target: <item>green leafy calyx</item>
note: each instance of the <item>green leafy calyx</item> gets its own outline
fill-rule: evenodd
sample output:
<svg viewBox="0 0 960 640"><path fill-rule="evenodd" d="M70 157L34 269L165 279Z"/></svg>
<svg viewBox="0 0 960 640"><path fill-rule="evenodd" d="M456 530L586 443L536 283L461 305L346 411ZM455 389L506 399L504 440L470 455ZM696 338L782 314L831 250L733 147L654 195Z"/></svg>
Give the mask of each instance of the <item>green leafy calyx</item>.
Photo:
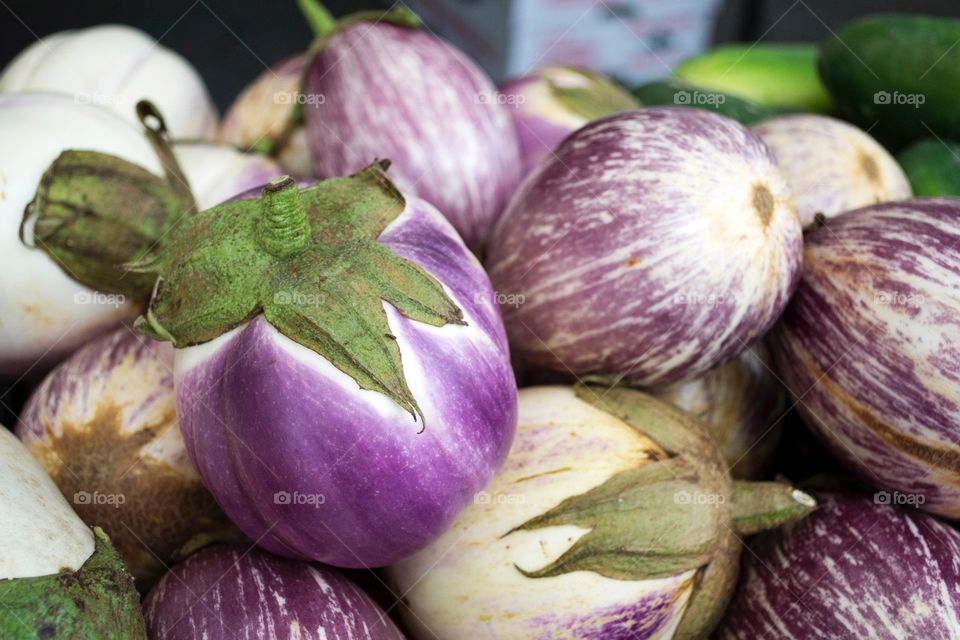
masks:
<svg viewBox="0 0 960 640"><path fill-rule="evenodd" d="M352 176L327 180L302 189L287 176L265 186L261 198L226 203L185 219L167 238L164 250L134 266L138 272L156 275L156 286L146 315L138 321L138 329L152 337L183 347L207 342L261 314L282 334L320 354L364 388L385 394L416 417L424 418L404 376L399 345L388 324L385 301L407 318L436 326L465 324L461 310L448 296L440 283L420 266L402 258L377 241L382 232L404 210L405 200L383 173L388 163L377 163Z"/></svg>

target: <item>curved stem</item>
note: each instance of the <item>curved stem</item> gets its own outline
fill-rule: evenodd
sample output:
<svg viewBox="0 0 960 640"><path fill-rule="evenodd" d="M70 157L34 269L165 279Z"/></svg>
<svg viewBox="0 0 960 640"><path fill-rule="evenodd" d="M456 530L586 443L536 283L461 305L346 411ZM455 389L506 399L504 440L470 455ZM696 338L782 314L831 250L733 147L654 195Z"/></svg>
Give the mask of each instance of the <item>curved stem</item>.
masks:
<svg viewBox="0 0 960 640"><path fill-rule="evenodd" d="M282 176L265 185L262 192L261 203L263 217L260 226L260 243L267 252L278 258L285 258L299 253L307 244L310 234L309 221L306 208L301 200L299 189L294 179L289 176Z"/></svg>
<svg viewBox="0 0 960 640"><path fill-rule="evenodd" d="M180 196L183 202L187 204L187 210L181 213L187 214L197 212L197 206L185 174L182 169L173 152L171 143L163 116L154 104L147 100L140 100L136 105L136 113L141 124L144 128L149 141L160 161L170 187Z"/></svg>
<svg viewBox="0 0 960 640"><path fill-rule="evenodd" d="M329 11L321 3L316 0L297 0L297 4L317 38L323 37L332 31L335 26L337 21Z"/></svg>

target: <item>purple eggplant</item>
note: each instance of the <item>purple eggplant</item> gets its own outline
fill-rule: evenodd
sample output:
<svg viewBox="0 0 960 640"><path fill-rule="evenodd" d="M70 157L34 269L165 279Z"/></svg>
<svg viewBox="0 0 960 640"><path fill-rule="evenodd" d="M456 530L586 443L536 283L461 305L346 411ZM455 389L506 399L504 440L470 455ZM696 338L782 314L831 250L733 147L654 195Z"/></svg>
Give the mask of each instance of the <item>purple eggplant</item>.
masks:
<svg viewBox="0 0 960 640"><path fill-rule="evenodd" d="M303 92L303 111L316 177L329 178L357 171L380 157L393 161L392 178L404 193L419 195L445 214L470 247L481 247L521 175L518 143L509 113L498 102L495 87L482 70L452 45L419 28L415 16L396 9L388 13L347 17L323 32L307 71Z"/></svg>
<svg viewBox="0 0 960 640"><path fill-rule="evenodd" d="M797 406L806 423L837 456L870 483L931 512L952 517L960 517L960 458L956 444L960 433L960 386L956 383L960 357L960 290L956 285L960 270L960 198L929 198L881 204L849 212L807 234L802 282L774 334L772 345L782 377L798 402Z"/></svg>
<svg viewBox="0 0 960 640"><path fill-rule="evenodd" d="M159 640L232 640L240 638L266 640L402 640L403 636L386 614L358 587L334 570L276 557L262 551L224 546L214 546L201 550L173 568L150 592L144 605L149 637Z"/></svg>
<svg viewBox="0 0 960 640"><path fill-rule="evenodd" d="M524 175L528 174L542 158L552 152L567 135L596 119L614 113L639 108L640 104L630 93L602 75L571 67L548 67L507 81L499 87L498 101L510 111L516 128L523 166Z"/></svg>
<svg viewBox="0 0 960 640"><path fill-rule="evenodd" d="M754 538L750 553L745 553L739 588L715 637L719 640L754 640L762 637L786 640L827 640L861 638L943 639L960 637L960 534L930 516L884 504L883 493L875 500L850 494L816 494L820 508L806 519Z"/></svg>
<svg viewBox="0 0 960 640"><path fill-rule="evenodd" d="M103 527L143 590L147 589L194 536L228 531L230 525L195 473L185 450L176 415L173 370L174 354L171 346L138 335L127 327L122 327L80 349L51 372L28 400L15 431L87 525Z"/></svg>
<svg viewBox="0 0 960 640"><path fill-rule="evenodd" d="M511 444L516 422L516 390L503 328L487 275L448 222L432 206L417 198L403 199L376 164L361 173L299 189L289 178L266 185L260 199L233 201L196 215L173 232L160 256L142 268L160 276L157 290L139 327L150 336L174 342L178 414L187 450L202 480L232 521L260 546L278 554L352 567L387 565L418 550L440 534L501 465Z"/></svg>
<svg viewBox="0 0 960 640"><path fill-rule="evenodd" d="M737 355L766 331L781 313L799 278L802 249L801 228L785 181L767 147L745 127L722 116L695 109L657 107L626 112L597 120L573 134L529 176L511 200L489 243L487 266L501 304L513 352L525 367L578 375L608 376L645 386L690 379Z"/></svg>
<svg viewBox="0 0 960 640"><path fill-rule="evenodd" d="M912 194L909 182L894 158L870 135L853 125L830 117L810 114L796 114L774 117L755 125L752 129L772 151L790 186L801 222L806 227L812 224L818 214L831 217L856 208L887 201L909 198Z"/></svg>

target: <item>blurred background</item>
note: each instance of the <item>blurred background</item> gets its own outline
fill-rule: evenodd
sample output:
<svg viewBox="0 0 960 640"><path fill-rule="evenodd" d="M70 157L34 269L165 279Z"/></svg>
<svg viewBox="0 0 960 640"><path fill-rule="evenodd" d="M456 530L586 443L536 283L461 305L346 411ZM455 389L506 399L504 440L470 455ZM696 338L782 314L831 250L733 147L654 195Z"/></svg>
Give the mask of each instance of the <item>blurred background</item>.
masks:
<svg viewBox="0 0 960 640"><path fill-rule="evenodd" d="M820 40L848 20L868 12L887 11L960 16L960 2L954 0L407 0L408 5L427 19L430 28L468 50L496 79L547 64L574 64L598 69L636 83L661 76L680 60L714 43L734 41L794 42ZM198 69L222 111L239 91L268 65L305 48L312 36L293 0L175 0L163 2L136 0L79 0L65 4L59 0L0 0L0 66L36 39L52 32L110 22L126 23L142 29L188 58ZM369 0L330 0L326 4L337 16L362 9L385 9L396 2Z"/></svg>

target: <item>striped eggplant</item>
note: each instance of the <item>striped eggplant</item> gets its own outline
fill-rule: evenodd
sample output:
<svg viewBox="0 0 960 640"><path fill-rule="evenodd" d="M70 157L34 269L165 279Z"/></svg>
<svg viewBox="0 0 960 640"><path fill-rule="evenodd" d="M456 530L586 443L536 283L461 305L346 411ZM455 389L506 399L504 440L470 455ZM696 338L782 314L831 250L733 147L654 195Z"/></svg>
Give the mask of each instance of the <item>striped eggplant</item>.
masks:
<svg viewBox="0 0 960 640"><path fill-rule="evenodd" d="M451 226L430 204L416 198L405 199L388 180L378 164L358 174L299 189L291 178L268 183L259 199L236 200L201 213L175 229L167 243L142 269L160 276L159 285L139 328L150 336L174 342L178 415L187 449L200 477L233 522L262 547L278 554L352 567L386 565L418 550L441 533L502 464L512 439L516 417L516 392L505 335L488 278Z"/></svg>
<svg viewBox="0 0 960 640"><path fill-rule="evenodd" d="M880 493L875 499L844 493L822 493L816 495L820 509L805 520L759 536L751 542L752 553L744 553L744 565L738 590L716 636L717 640L751 640L774 637L779 640L892 639L960 638L960 534L932 517L890 505Z"/></svg>
<svg viewBox="0 0 960 640"><path fill-rule="evenodd" d="M510 115L498 101L492 81L464 53L419 27L419 21L401 5L387 13L357 14L329 24L313 48L303 90L303 111L316 177L329 178L357 171L380 157L394 162L392 178L404 193L421 196L445 214L471 249L480 248L521 176L518 142Z"/></svg>
<svg viewBox="0 0 960 640"><path fill-rule="evenodd" d="M810 496L780 483L731 482L720 454L703 426L683 412L640 392L619 388L546 386L521 389L518 434L505 467L443 536L419 553L387 570L403 600L401 608L415 637L520 640L557 638L652 639L705 638L719 619L735 585L741 537L806 515L815 505Z"/></svg>
<svg viewBox="0 0 960 640"><path fill-rule="evenodd" d="M498 88L498 101L510 111L516 129L524 175L528 174L541 159L553 151L569 134L596 119L614 113L639 108L640 104L630 93L602 75L571 67L548 67L507 81Z"/></svg>
<svg viewBox="0 0 960 640"><path fill-rule="evenodd" d="M797 406L806 423L838 457L870 483L919 504L921 508L950 517L960 517L960 466L957 441L960 433L960 387L956 384L960 350L960 289L956 286L960 265L960 198L926 198L876 205L852 211L807 234L802 281L774 335L772 344L781 375L798 402Z"/></svg>
<svg viewBox="0 0 960 640"><path fill-rule="evenodd" d="M261 74L237 96L224 117L218 136L221 141L235 146L242 150L255 150L270 154L291 174L298 177L311 177L313 173L305 128L295 118L296 109L302 100L300 91L307 54L296 54L272 66Z"/></svg>
<svg viewBox="0 0 960 640"><path fill-rule="evenodd" d="M175 139L209 139L215 134L218 124L218 113L200 75L182 56L161 45L146 33L129 26L110 24L73 31L58 32L39 39L21 53L0 72L0 93L49 92L69 95L76 104L92 104L109 108L132 124L137 124L136 103L144 98L153 101L163 112Z"/></svg>
<svg viewBox="0 0 960 640"><path fill-rule="evenodd" d="M772 357L764 342L758 341L730 362L715 368L692 380L650 389L652 395L688 412L705 424L716 441L733 478L753 479L762 477L769 468L781 431L781 421L786 409L786 391L774 373Z"/></svg>
<svg viewBox="0 0 960 640"><path fill-rule="evenodd" d="M171 569L148 595L144 605L149 637L166 640L370 640L403 640L403 636L391 620L367 594L336 570L278 557L257 549L217 545L199 551Z"/></svg>
<svg viewBox="0 0 960 640"><path fill-rule="evenodd" d="M785 182L767 148L748 129L730 119L697 109L654 107L613 115L591 123L566 139L549 159L538 166L513 196L489 243L487 266L501 304L512 349L524 367L577 375L609 376L642 386L665 384L694 377L735 356L766 331L782 311L799 277L802 249L801 229Z"/></svg>
<svg viewBox="0 0 960 640"><path fill-rule="evenodd" d="M38 638L81 638L95 640L146 640L146 633L133 580L102 530L88 528L72 510L46 473L13 434L0 424L0 547L0 636L6 640L34 640Z"/></svg>
<svg viewBox="0 0 960 640"><path fill-rule="evenodd" d="M88 339L136 313L131 298L148 298L153 282L139 283L116 268L130 257L125 255L132 229L145 230L144 249L163 236L163 216L180 214L177 198L133 198L123 206L112 206L118 200L98 199L82 177L67 185L74 171L61 183L48 180L54 166L71 153L80 157L108 154L140 174L129 174L155 190L161 188L166 168L178 163L177 184L192 186L192 197L202 209L279 175L279 166L263 156L242 154L227 146L208 143L183 143L175 145L166 161L158 153L153 130L138 131L102 107L78 104L64 96L25 93L0 97L0 134L9 144L0 155L0 189L6 196L0 200L0 245L9 266L0 275L0 318L0 378L41 373ZM85 249L103 249L107 256L119 251L117 260L106 265L104 271L118 276L119 288L106 288L95 285L84 262L89 256ZM90 214L94 203L111 203L112 215ZM47 193L46 206L35 207L38 190ZM75 214L80 206L87 208L83 217ZM30 203L31 212L24 223L24 211Z"/></svg>
<svg viewBox="0 0 960 640"><path fill-rule="evenodd" d="M86 523L104 528L144 592L153 583L186 543L199 534L219 533L230 526L210 494L203 487L187 456L176 417L173 372L174 353L169 344L152 341L124 326L82 348L57 367L34 392L23 409L16 432Z"/></svg>
<svg viewBox="0 0 960 640"><path fill-rule="evenodd" d="M791 189L798 214L804 228L812 224L818 213L828 218L853 209L882 202L909 198L912 194L909 182L896 160L871 136L855 126L831 117L808 114L796 114L771 118L754 126L752 130L771 149Z"/></svg>

